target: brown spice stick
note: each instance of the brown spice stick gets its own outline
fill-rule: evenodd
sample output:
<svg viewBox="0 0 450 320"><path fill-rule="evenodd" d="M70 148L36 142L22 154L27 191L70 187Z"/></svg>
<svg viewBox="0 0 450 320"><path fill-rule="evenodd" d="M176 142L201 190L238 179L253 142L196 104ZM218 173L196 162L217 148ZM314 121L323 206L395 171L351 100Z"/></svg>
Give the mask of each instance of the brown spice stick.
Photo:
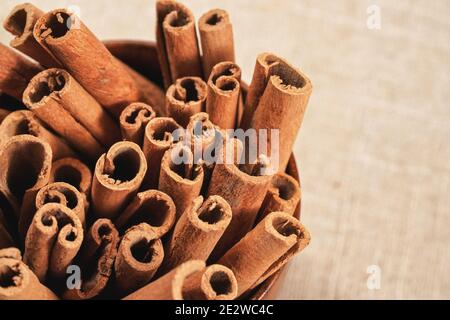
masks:
<svg viewBox="0 0 450 320"><path fill-rule="evenodd" d="M0 91L5 93L12 97L16 98L17 100L22 101L23 92L32 78L43 69L36 63L14 50L0 43Z"/></svg>
<svg viewBox="0 0 450 320"><path fill-rule="evenodd" d="M162 270L169 271L184 262L192 259L207 260L210 254L232 219L232 212L228 203L221 196L211 196L203 202L203 197L199 196L194 200L192 205L183 213L178 221L172 234L166 246L166 255Z"/></svg>
<svg viewBox="0 0 450 320"><path fill-rule="evenodd" d="M34 36L41 45L54 55L57 59L70 73L98 102L112 113L118 116L124 107L132 102L139 101L140 93L136 82L131 75L122 65L81 21L77 16L64 9L56 9L45 14L37 21L34 30Z"/></svg>
<svg viewBox="0 0 450 320"><path fill-rule="evenodd" d="M240 296L252 287L267 270L279 259L294 246L300 241L304 249L309 242L309 234L300 223L297 219L286 213L280 212L274 212L270 214L223 256L218 263L229 267L235 274L238 284L238 296Z"/></svg>
<svg viewBox="0 0 450 320"><path fill-rule="evenodd" d="M273 176L268 190L258 215L258 221L260 221L271 212L282 211L292 215L294 214L295 210L299 204L301 197L301 191L299 183L292 177L285 173L278 173Z"/></svg>
<svg viewBox="0 0 450 320"><path fill-rule="evenodd" d="M152 279L162 262L164 257L164 252L161 240L157 236L154 232L152 227L144 222L128 229L123 237L119 246L118 253L115 263L115 285L120 294L128 294L146 285Z"/></svg>
<svg viewBox="0 0 450 320"><path fill-rule="evenodd" d="M49 181L50 183L55 182L65 182L75 187L79 191L84 194L87 198L90 194L92 179L92 174L89 168L84 163L77 159L69 157L57 160L52 165Z"/></svg>
<svg viewBox="0 0 450 320"><path fill-rule="evenodd" d="M11 112L12 111L8 110L0 108L0 125L4 120Z"/></svg>
<svg viewBox="0 0 450 320"><path fill-rule="evenodd" d="M124 298L124 300L182 300L183 296L184 286L188 277L193 275L198 272L204 271L205 267L205 262L200 260L192 260L184 263L162 277L138 290Z"/></svg>
<svg viewBox="0 0 450 320"><path fill-rule="evenodd" d="M301 125L312 89L311 81L301 72L290 65L282 59L272 54L264 53L258 56L251 85L250 86L246 102L245 112L241 121L241 127L244 129L252 128L256 130L265 129L275 129L279 130L279 150L268 141L268 152L279 152L279 165L277 171L284 172L291 153L294 142Z"/></svg>
<svg viewBox="0 0 450 320"><path fill-rule="evenodd" d="M122 112L119 121L123 139L129 141L133 142L141 146L143 145L143 140L145 128L149 121L155 118L156 114L152 107L144 103L138 103L133 103L127 106Z"/></svg>
<svg viewBox="0 0 450 320"><path fill-rule="evenodd" d="M134 225L145 222L146 224L150 225L157 238L160 238L168 232L172 227L174 225L176 208L172 198L162 191L156 190L149 190L138 193L131 203L127 207L119 216L115 222L116 226L121 230L123 230Z"/></svg>
<svg viewBox="0 0 450 320"><path fill-rule="evenodd" d="M207 267L204 272L198 272L187 279L184 287L183 298L186 300L232 300L237 297L238 289L236 277L235 277L231 269L221 265L215 264Z"/></svg>
<svg viewBox="0 0 450 320"><path fill-rule="evenodd" d="M14 7L3 23L4 28L13 35L16 37L10 42L10 46L31 57L45 67L59 67L60 65L49 52L46 51L36 40L33 35L34 24L45 13L30 3L23 3L25 4L20 4Z"/></svg>
<svg viewBox="0 0 450 320"><path fill-rule="evenodd" d="M159 181L159 187L158 189L168 194L174 201L176 208L176 221L191 204L192 202L200 193L203 181L203 170L202 166L198 165L193 162L193 155L189 147L179 144L166 152L162 160ZM180 163L179 164L174 161L177 157Z"/></svg>
<svg viewBox="0 0 450 320"><path fill-rule="evenodd" d="M177 132L182 133L182 127L171 118L165 117L158 117L149 122L145 130L143 149L148 165L149 170L147 170L143 185L144 189L155 189L158 187L158 183L160 171L161 161L164 154L180 137L173 136L173 133Z"/></svg>
<svg viewBox="0 0 450 320"><path fill-rule="evenodd" d="M17 135L28 134L39 138L49 143L53 153L53 159L59 159L64 157L73 156L74 152L72 148L68 146L64 140L54 134L44 127L40 120L31 111L25 110L19 110L10 113L3 121L0 125L0 145L12 137Z"/></svg>
<svg viewBox="0 0 450 320"><path fill-rule="evenodd" d="M2 279L0 286L0 300L58 300L58 297L49 289L40 283L39 280L33 272L22 261L21 255L19 250L15 248L10 248L6 249L0 250L0 279Z"/></svg>
<svg viewBox="0 0 450 320"><path fill-rule="evenodd" d="M235 58L233 34L233 29L227 12L220 9L213 9L202 15L199 20L198 25L200 36L203 56L202 57L203 67L205 78L208 78L214 66L219 62L228 61L235 62Z"/></svg>
<svg viewBox="0 0 450 320"><path fill-rule="evenodd" d="M204 111L207 94L207 87L205 82L199 77L184 77L176 80L168 89L166 95L166 107L168 115L174 119L179 124L186 129L192 115Z"/></svg>
<svg viewBox="0 0 450 320"><path fill-rule="evenodd" d="M109 219L98 219L93 224L87 234L79 255L77 263L81 266L82 272L81 287L78 289L69 289L64 292L62 296L64 299L75 300L84 300L93 298L100 294L105 288L113 272L113 267L117 252L117 247L120 240L119 234L114 225Z"/></svg>
<svg viewBox="0 0 450 320"><path fill-rule="evenodd" d="M48 275L56 279L62 279L66 274L67 267L72 263L81 246L83 239L83 228L77 215L70 209L58 203L48 203L43 206L36 212L27 234L25 242L25 248L24 261L43 283Z"/></svg>
<svg viewBox="0 0 450 320"><path fill-rule="evenodd" d="M171 0L161 0L156 2L157 22L157 30L156 34L158 57L160 62L165 88L168 88L176 79L188 76L195 76L202 77L202 70L200 54L195 26L195 20L191 11L182 4Z"/></svg>
<svg viewBox="0 0 450 320"><path fill-rule="evenodd" d="M111 147L108 152L100 157L96 164L93 181L91 195L93 211L95 216L101 218L103 217L113 219L122 211L127 204L136 194L142 182L147 170L147 163L144 155L139 146L131 142L118 142Z"/></svg>

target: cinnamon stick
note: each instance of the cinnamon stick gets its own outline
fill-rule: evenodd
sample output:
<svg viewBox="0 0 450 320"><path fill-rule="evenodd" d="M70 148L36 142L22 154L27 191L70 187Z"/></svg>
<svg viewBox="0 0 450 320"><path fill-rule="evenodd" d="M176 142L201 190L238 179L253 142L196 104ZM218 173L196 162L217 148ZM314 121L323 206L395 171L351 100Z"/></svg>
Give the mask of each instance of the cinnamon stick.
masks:
<svg viewBox="0 0 450 320"><path fill-rule="evenodd" d="M240 125L244 129L252 128L256 130L265 129L274 129L279 130L279 146L272 145L270 137L267 142L268 146L268 153L279 152L279 161L278 172L284 172L291 153L294 142L301 125L312 89L311 81L300 71L293 67L284 60L270 53L263 53L258 56L252 80L247 97L245 111Z"/></svg>
<svg viewBox="0 0 450 320"><path fill-rule="evenodd" d="M79 255L77 262L82 268L81 288L68 289L63 292L62 298L72 300L84 300L94 298L104 291L113 272L114 261L117 255L117 249L120 239L119 234L114 225L109 219L98 219L93 224L87 234Z"/></svg>
<svg viewBox="0 0 450 320"><path fill-rule="evenodd" d="M28 230L25 242L25 248L24 261L42 282L49 276L55 279L62 279L66 274L67 267L72 263L81 246L83 239L83 229L80 221L77 215L69 208L57 203L48 203L41 207L36 213Z"/></svg>
<svg viewBox="0 0 450 320"><path fill-rule="evenodd" d="M10 42L10 46L20 51L38 62L45 67L59 67L60 65L49 52L46 51L36 40L33 35L34 26L37 20L45 13L31 3L23 3L25 4L20 4L14 7L3 23L4 28L13 35L16 37Z"/></svg>
<svg viewBox="0 0 450 320"><path fill-rule="evenodd" d="M208 78L213 67L219 62L228 61L235 62L235 58L233 34L233 30L228 13L224 10L218 9L214 9L205 13L199 20L198 25L200 36L203 56L202 57L203 67L205 78Z"/></svg>
<svg viewBox="0 0 450 320"><path fill-rule="evenodd" d="M156 114L152 107L144 103L132 103L125 108L122 112L119 120L123 139L129 141L133 142L141 146L143 145L143 140L145 128L149 121L155 118Z"/></svg>
<svg viewBox="0 0 450 320"><path fill-rule="evenodd" d="M0 125L0 145L12 137L17 135L28 134L39 138L47 142L51 147L53 154L53 160L75 155L73 149L62 139L46 129L37 117L31 111L25 110L18 110L10 113L3 121Z"/></svg>
<svg viewBox="0 0 450 320"><path fill-rule="evenodd" d="M0 91L20 101L22 101L23 92L32 78L43 69L36 63L32 61L18 52L0 43Z"/></svg>
<svg viewBox="0 0 450 320"><path fill-rule="evenodd" d="M94 215L99 218L103 217L111 219L115 219L118 214L123 211L128 202L135 196L142 182L147 170L147 165L145 157L139 146L131 142L118 142L111 147L106 154L103 154L98 160L96 164L92 186L91 196Z"/></svg>
<svg viewBox="0 0 450 320"><path fill-rule="evenodd" d="M85 197L89 197L91 188L92 178L92 174L89 168L84 163L77 159L68 157L70 158L64 158L53 162L50 175L49 182L65 182L75 187L79 191L84 194Z"/></svg>
<svg viewBox="0 0 450 320"><path fill-rule="evenodd" d="M19 250L15 248L10 248L6 249L0 250L0 279L2 279L0 286L0 300L58 300L58 297L49 289L40 283L39 280L33 272L22 261L21 255Z"/></svg>
<svg viewBox="0 0 450 320"><path fill-rule="evenodd" d="M7 115L11 113L11 111L4 109L0 108L0 126L1 124L7 116Z"/></svg>
<svg viewBox="0 0 450 320"><path fill-rule="evenodd" d="M218 262L218 263L228 267L233 271L238 283L238 296L240 296L252 287L271 267L275 263L287 252L299 242L301 249L307 246L310 240L310 235L297 219L286 213L282 212L272 212L251 231L225 254Z"/></svg>
<svg viewBox="0 0 450 320"><path fill-rule="evenodd" d="M189 147L179 144L166 152L162 160L159 181L159 187L158 189L168 194L174 201L176 208L176 220L180 219L179 218L191 203L200 193L203 181L203 167L194 163L193 155Z"/></svg>
<svg viewBox="0 0 450 320"><path fill-rule="evenodd" d="M221 196L211 196L203 202L203 197L200 196L195 199L190 207L183 213L178 221L172 234L166 246L166 255L162 270L168 271L186 261L194 259L203 260L207 260L210 254L228 226L232 218L232 212L228 203Z"/></svg>
<svg viewBox="0 0 450 320"><path fill-rule="evenodd" d="M204 111L207 94L207 87L205 82L199 77L184 77L176 80L168 89L166 95L166 106L168 114L171 117L179 124L186 129L192 115Z"/></svg>
<svg viewBox="0 0 450 320"><path fill-rule="evenodd" d="M198 272L204 271L205 267L205 262L200 260L192 260L182 264L165 275L129 295L124 298L124 300L183 300L183 290L188 278Z"/></svg>
<svg viewBox="0 0 450 320"><path fill-rule="evenodd" d="M120 135L119 128L112 118L108 115L93 97L66 71L62 69L49 69L40 73L33 78L24 93L24 103L31 110L42 120L62 136L80 151L92 157L98 156L101 152L103 146L108 147L120 139Z"/></svg>
<svg viewBox="0 0 450 320"><path fill-rule="evenodd" d="M128 229L123 237L119 246L118 253L115 263L115 285L118 291L123 294L128 294L146 285L152 279L162 262L164 257L164 252L161 240L159 239L151 226L145 223L141 223Z"/></svg>
<svg viewBox="0 0 450 320"><path fill-rule="evenodd" d="M187 76L193 76L202 77L202 70L200 54L195 26L195 20L191 11L184 5L175 1L169 0L160 0L156 2L157 20L157 29L156 33L158 57L160 62L165 88L167 88L179 78Z"/></svg>
<svg viewBox="0 0 450 320"><path fill-rule="evenodd" d="M145 130L143 149L147 162L149 170L147 170L143 185L144 189L155 189L158 187L158 183L160 171L161 161L164 154L171 146L181 138L182 131L182 127L171 118L163 117L158 117L149 122ZM180 135L176 134L180 132Z"/></svg>
<svg viewBox="0 0 450 320"><path fill-rule="evenodd" d="M172 227L174 225L176 208L172 198L162 191L156 190L148 190L143 192L138 193L131 203L127 207L119 216L115 222L116 226L121 230L123 230L137 224L144 223L150 225L157 238L160 238L166 234Z"/></svg>
<svg viewBox="0 0 450 320"><path fill-rule="evenodd" d="M292 177L285 173L278 173L273 176L268 190L258 215L258 221L260 221L271 212L280 211L293 215L301 199L301 190L298 182Z"/></svg>
<svg viewBox="0 0 450 320"><path fill-rule="evenodd" d="M140 95L139 89L131 74L121 64L80 20L77 16L65 9L56 9L45 14L35 23L34 36L39 43L54 56L64 67L98 102L112 113L118 116L125 106L132 102L139 101Z"/></svg>
<svg viewBox="0 0 450 320"><path fill-rule="evenodd" d="M0 209L0 249L11 247L15 245L14 240L11 235L8 229L8 223L6 218L1 208Z"/></svg>

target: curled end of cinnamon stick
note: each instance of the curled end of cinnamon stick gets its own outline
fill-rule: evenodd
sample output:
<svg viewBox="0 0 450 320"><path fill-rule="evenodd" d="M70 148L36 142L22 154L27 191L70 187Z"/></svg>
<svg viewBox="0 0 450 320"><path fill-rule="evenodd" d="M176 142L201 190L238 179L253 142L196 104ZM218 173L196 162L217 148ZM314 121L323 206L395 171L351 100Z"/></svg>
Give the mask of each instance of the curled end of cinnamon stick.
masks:
<svg viewBox="0 0 450 320"><path fill-rule="evenodd" d="M89 195L92 181L92 174L90 170L84 163L79 160L75 158L64 158L53 162L49 182L64 182L69 184L75 187L79 191L85 194L85 195Z"/></svg>
<svg viewBox="0 0 450 320"><path fill-rule="evenodd" d="M182 132L180 125L173 119L168 117L159 117L150 121L147 126L145 132L145 140L144 144L149 144L153 146L163 149L169 149L173 142L180 139L180 135Z"/></svg>
<svg viewBox="0 0 450 320"><path fill-rule="evenodd" d="M225 230L232 218L232 213L231 208L227 201L221 197L216 195L208 197L203 203L203 198L201 195L195 199L192 206L187 213L192 224L198 228L206 232L210 231Z"/></svg>
<svg viewBox="0 0 450 320"><path fill-rule="evenodd" d="M225 10L219 9L214 9L207 12L200 17L198 25L199 29L199 30L203 31L211 29L217 29L226 28L229 24L230 26L230 19L228 14Z"/></svg>
<svg viewBox="0 0 450 320"><path fill-rule="evenodd" d="M206 268L206 269L201 279L201 288L207 300L232 300L236 298L238 293L238 287L236 278L232 270L222 265L215 264Z"/></svg>
<svg viewBox="0 0 450 320"><path fill-rule="evenodd" d="M65 36L73 30L79 29L81 25L81 22L78 16L66 9L62 8L60 9L56 9L46 13L38 19L34 26L33 34L35 38L38 42L57 41Z"/></svg>
<svg viewBox="0 0 450 320"><path fill-rule="evenodd" d="M5 20L3 24L4 28L9 32L15 36L15 37L10 44L14 47L24 42L25 38L32 36L33 32L34 25L36 21L40 16L43 12L30 3L23 3L25 4L20 4L14 7Z"/></svg>
<svg viewBox="0 0 450 320"><path fill-rule="evenodd" d="M181 300L185 299L184 295L187 288L185 288L188 278L198 272L204 270L206 265L204 261L198 260L192 260L182 264L172 271L175 272L172 281L171 286L172 296L174 300Z"/></svg>
<svg viewBox="0 0 450 320"><path fill-rule="evenodd" d="M178 144L171 149L167 151L162 160L161 165L161 171L164 171L164 174L170 177L174 182L186 184L195 185L202 182L204 174L202 166L194 163L194 156L191 150L187 145Z"/></svg>
<svg viewBox="0 0 450 320"><path fill-rule="evenodd" d="M171 0L159 0L156 4L156 8L158 20L167 28L186 28L189 24L193 24L195 22L191 10L184 5L178 2Z"/></svg>
<svg viewBox="0 0 450 320"><path fill-rule="evenodd" d="M156 114L152 107L144 103L137 102L139 103L133 103L127 106L122 112L119 120L123 138L126 140L134 142L142 146L142 140L144 133L145 128L149 121L155 118Z"/></svg>
<svg viewBox="0 0 450 320"><path fill-rule="evenodd" d="M284 212L272 212L263 221L266 231L270 234L275 238L281 241L294 245L294 243L297 243L298 239L304 239L305 237L309 237L309 233L305 234L305 230L299 220Z"/></svg>

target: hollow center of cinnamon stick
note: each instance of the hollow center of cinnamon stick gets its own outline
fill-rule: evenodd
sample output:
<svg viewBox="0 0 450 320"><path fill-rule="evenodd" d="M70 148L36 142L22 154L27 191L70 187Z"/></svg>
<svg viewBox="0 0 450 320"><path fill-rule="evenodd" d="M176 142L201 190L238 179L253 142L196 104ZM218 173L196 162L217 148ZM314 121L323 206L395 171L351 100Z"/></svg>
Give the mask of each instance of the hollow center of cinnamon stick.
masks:
<svg viewBox="0 0 450 320"><path fill-rule="evenodd" d="M27 119L21 119L14 127L8 128L11 130L10 134L11 138L13 136L25 134L32 134L30 127L31 125L29 120Z"/></svg>
<svg viewBox="0 0 450 320"><path fill-rule="evenodd" d="M225 272L221 271L218 271L214 272L210 279L210 283L211 287L216 293L218 295L225 295L231 293L231 291L232 285L228 275Z"/></svg>
<svg viewBox="0 0 450 320"><path fill-rule="evenodd" d="M213 13L206 21L207 24L213 26L218 24L223 21L223 17L217 13Z"/></svg>
<svg viewBox="0 0 450 320"><path fill-rule="evenodd" d="M136 120L140 113L143 117L150 117L151 115L150 111L146 109L142 108L136 108L128 115L127 116L125 120L127 123L134 124L136 123Z"/></svg>
<svg viewBox="0 0 450 320"><path fill-rule="evenodd" d="M203 206L200 208L200 212L198 216L200 220L209 224L215 224L222 220L224 216L224 213L222 208L216 203L213 203L207 206Z"/></svg>
<svg viewBox="0 0 450 320"><path fill-rule="evenodd" d="M225 78L219 78L216 84L216 86L220 89L224 91L231 91L235 90L236 86L236 80L233 78L227 77Z"/></svg>
<svg viewBox="0 0 450 320"><path fill-rule="evenodd" d="M299 89L303 88L306 84L305 79L299 74L297 70L282 62L274 65L271 70L272 75L278 78L281 86L286 89Z"/></svg>
<svg viewBox="0 0 450 320"><path fill-rule="evenodd" d="M44 28L43 32L41 33L44 38L49 35L54 38L59 38L65 36L70 29L72 23L71 16L64 12L57 12L49 17Z"/></svg>
<svg viewBox="0 0 450 320"><path fill-rule="evenodd" d="M126 150L116 155L113 161L114 165L114 169L113 172L109 173L109 177L117 181L125 182L126 181L130 181L134 179L139 171L140 165L140 158L138 153L134 150Z"/></svg>
<svg viewBox="0 0 450 320"><path fill-rule="evenodd" d="M55 182L65 182L75 187L79 190L80 190L80 186L82 177L80 172L75 168L71 166L67 165L66 166L62 166L55 170L54 174L54 178Z"/></svg>
<svg viewBox="0 0 450 320"><path fill-rule="evenodd" d="M104 238L110 235L112 231L111 227L108 224L104 223L99 227L97 233L98 231L99 238Z"/></svg>
<svg viewBox="0 0 450 320"><path fill-rule="evenodd" d="M25 9L19 9L11 15L9 20L6 23L7 29L13 34L20 37L24 32L25 30L27 19L27 13Z"/></svg>
<svg viewBox="0 0 450 320"><path fill-rule="evenodd" d="M272 184L280 198L284 200L290 200L293 196L295 192L295 186L294 186L288 181L283 180L274 178L272 182Z"/></svg>
<svg viewBox="0 0 450 320"><path fill-rule="evenodd" d="M64 197L66 201L66 204L65 204L68 208L73 209L78 205L78 201L76 196L71 190L65 189L59 189L57 193L53 192L50 192L46 194L44 200L44 204L49 203L62 203L63 199L62 197Z"/></svg>
<svg viewBox="0 0 450 320"><path fill-rule="evenodd" d="M0 265L0 287L4 288L13 287L19 286L21 284L19 282L21 278L21 274L19 269L18 266L14 268L8 265Z"/></svg>
<svg viewBox="0 0 450 320"><path fill-rule="evenodd" d="M157 240L153 240L149 241L147 239L143 238L131 245L131 252L134 258L138 261L142 263L147 263L151 262L154 254L154 248L153 248L156 241Z"/></svg>
<svg viewBox="0 0 450 320"><path fill-rule="evenodd" d="M300 236L300 230L290 221L286 219L281 217L278 217L273 220L273 226L277 232L286 237L293 235Z"/></svg>
<svg viewBox="0 0 450 320"><path fill-rule="evenodd" d="M168 22L170 26L175 27L180 27L184 26L190 22L190 18L189 17L186 13L181 10L177 10L169 13L166 17Z"/></svg>
<svg viewBox="0 0 450 320"><path fill-rule="evenodd" d="M159 227L163 225L167 219L167 217L170 208L168 204L165 200L156 198L150 198L146 200L136 212L133 219L131 220L130 225L136 225L143 222L147 223L151 226L155 227Z"/></svg>
<svg viewBox="0 0 450 320"><path fill-rule="evenodd" d="M200 99L200 93L195 80L190 78L186 78L188 79L183 79L180 83L181 90L176 90L175 93L175 97L176 99L184 102L187 103L194 101L199 101Z"/></svg>
<svg viewBox="0 0 450 320"><path fill-rule="evenodd" d="M73 225L73 221L63 212L57 209L52 209L52 210L45 213L42 217L42 224L49 227L53 225L53 222L55 218L59 230L61 230L64 226L69 225L67 224ZM70 238L74 235L69 234L68 238ZM54 217L54 219L51 218ZM71 239L66 239L69 240Z"/></svg>
<svg viewBox="0 0 450 320"><path fill-rule="evenodd" d="M47 72L46 77L41 79L38 83L34 88L34 90L30 90L29 94L29 98L32 103L37 103L47 96L49 96L52 92L56 92L62 90L66 84L66 80L64 76L57 71L53 72Z"/></svg>
<svg viewBox="0 0 450 320"><path fill-rule="evenodd" d="M171 141L173 132L178 129L176 125L174 123L170 122L162 122L153 128L154 130L152 136L153 140L158 141L164 141L168 142Z"/></svg>

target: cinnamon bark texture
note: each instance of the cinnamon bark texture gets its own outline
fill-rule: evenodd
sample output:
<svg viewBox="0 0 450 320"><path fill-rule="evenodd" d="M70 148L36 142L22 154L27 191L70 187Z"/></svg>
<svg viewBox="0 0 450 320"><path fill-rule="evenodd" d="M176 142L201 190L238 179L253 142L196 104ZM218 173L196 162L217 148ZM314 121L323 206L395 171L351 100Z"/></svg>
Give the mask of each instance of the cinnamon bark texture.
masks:
<svg viewBox="0 0 450 320"><path fill-rule="evenodd" d="M129 141L133 142L141 146L143 145L143 139L146 126L148 122L156 117L156 114L152 107L144 103L132 103L125 108L122 112L120 118L120 126L122 134L123 139Z"/></svg>
<svg viewBox="0 0 450 320"><path fill-rule="evenodd" d="M58 203L48 203L43 206L37 211L29 228L25 242L25 246L24 261L36 275L42 283L48 278L62 280L66 274L67 268L72 262L79 250L83 240L83 228L77 215L70 209Z"/></svg>
<svg viewBox="0 0 450 320"><path fill-rule="evenodd" d="M200 17L198 24L202 49L202 59L205 78L208 78L212 69L217 63L225 61L235 62L235 58L233 34L233 29L227 12L220 9L212 9Z"/></svg>
<svg viewBox="0 0 450 320"><path fill-rule="evenodd" d="M117 247L120 240L119 234L114 225L109 219L98 219L93 224L87 234L79 255L77 263L81 266L82 270L81 288L67 289L62 296L64 299L75 300L84 300L93 298L102 293L112 275L114 262L117 255Z"/></svg>
<svg viewBox="0 0 450 320"><path fill-rule="evenodd" d="M293 248L298 247L298 252L309 244L310 236L308 232L297 219L284 212L274 212L270 214L223 256L218 263L228 267L233 271L236 277L238 285L238 296L240 296L255 285L258 281L268 270L272 270L272 266L278 262L288 252Z"/></svg>
<svg viewBox="0 0 450 320"><path fill-rule="evenodd" d="M6 117L0 125L0 145L14 136L25 134L31 135L39 138L47 142L51 147L53 154L53 160L75 155L73 149L62 139L54 134L44 127L41 121L35 116L33 112L26 110L19 110L11 113Z"/></svg>
<svg viewBox="0 0 450 320"><path fill-rule="evenodd" d="M176 80L168 89L166 95L166 106L168 114L171 117L179 124L186 129L192 115L204 111L207 94L207 87L205 82L199 77L184 77Z"/></svg>
<svg viewBox="0 0 450 320"><path fill-rule="evenodd" d="M2 123L7 116L7 115L11 113L11 111L5 109L1 109L0 107L0 124Z"/></svg>
<svg viewBox="0 0 450 320"><path fill-rule="evenodd" d="M270 212L281 211L293 215L300 202L301 196L301 191L299 183L292 177L285 173L278 173L273 176L267 193L258 216L258 221L260 221L266 217Z"/></svg>
<svg viewBox="0 0 450 320"><path fill-rule="evenodd" d="M239 167L234 164L222 163L224 164L216 164L213 172L208 190L208 195L218 195L224 198L229 204L233 213L232 221L219 241L211 256L211 261L215 261L219 258L230 248L242 238L254 225L257 215L268 189L272 175L260 175L260 172L253 172L250 174L242 171Z"/></svg>
<svg viewBox="0 0 450 320"><path fill-rule="evenodd" d="M179 144L166 152L162 160L159 181L159 190L160 190L168 194L174 201L176 208L176 220L178 220L185 210L190 206L192 202L200 193L203 181L203 167L194 163L193 155L189 147Z"/></svg>
<svg viewBox="0 0 450 320"><path fill-rule="evenodd" d="M145 177L143 185L144 189L155 189L158 187L158 183L162 158L167 150L175 143L179 140L182 134L182 127L171 118L165 117L158 117L149 122L145 130L143 149L147 162L149 168Z"/></svg>
<svg viewBox="0 0 450 320"><path fill-rule="evenodd" d="M240 99L240 89L241 71L239 66L231 62L226 61L217 64L213 67L207 83L208 89L206 107L206 111L209 115L211 121L216 125L223 129L234 129L237 124Z"/></svg>
<svg viewBox="0 0 450 320"><path fill-rule="evenodd" d="M104 218L115 219L118 214L124 209L127 204L136 194L142 182L147 170L147 165L145 157L139 146L131 142L118 142L111 147L108 152L100 157L96 164L93 181L91 195L92 204L94 215L99 218Z"/></svg>
<svg viewBox="0 0 450 320"><path fill-rule="evenodd" d="M139 101L140 93L136 82L131 75L123 66L79 19L75 14L70 13L65 9L57 9L44 14L36 23L34 30L34 36L40 44L52 54L63 66L98 102L118 117L125 106L132 102Z"/></svg>
<svg viewBox="0 0 450 320"><path fill-rule="evenodd" d="M92 174L88 166L76 158L68 158L64 158L53 162L51 170L49 182L65 182L75 187L79 191L87 198L90 194L92 179Z"/></svg>
<svg viewBox="0 0 450 320"><path fill-rule="evenodd" d="M202 77L202 70L200 54L195 26L195 20L191 11L182 4L171 0L160 0L156 2L157 20L157 29L156 33L158 57L160 62L165 88L168 88L176 79L188 76L195 76Z"/></svg>
<svg viewBox="0 0 450 320"><path fill-rule="evenodd" d="M22 262L20 251L15 248L9 248L7 249L0 250L0 279L2 280L0 284L0 300L58 300L58 297L49 289L40 283L39 280L29 267Z"/></svg>
<svg viewBox="0 0 450 320"><path fill-rule="evenodd" d="M38 117L72 144L75 148L91 157L96 157L102 152L103 146L108 147L120 139L120 133L119 128L115 122L93 97L65 70L53 68L43 71L34 77L25 91L23 100L26 106L35 113Z"/></svg>
<svg viewBox="0 0 450 320"><path fill-rule="evenodd" d="M35 198L38 190L48 183L52 159L52 152L48 143L36 137L29 135L20 135L11 138L0 147L0 189L1 197L5 199L9 207L9 211L15 212L15 218L10 215L6 216L9 221L13 220L16 224L18 219L21 215L29 216L34 207ZM9 213L4 210L5 214Z"/></svg>
<svg viewBox="0 0 450 320"><path fill-rule="evenodd" d="M156 190L149 190L138 193L131 203L127 207L119 216L115 222L115 224L121 231L140 223L146 223L151 227L157 238L160 238L168 232L172 227L174 225L176 208L172 198L162 191Z"/></svg>
<svg viewBox="0 0 450 320"><path fill-rule="evenodd" d="M8 223L1 208L0 209L0 249L11 247L16 245L15 244L13 237L12 237L8 227Z"/></svg>
<svg viewBox="0 0 450 320"><path fill-rule="evenodd" d="M195 273L204 271L206 265L204 261L198 260L192 260L182 264L165 275L124 298L124 300L183 300L184 298L183 294L186 289L185 286L189 277L194 275ZM198 283L190 284L190 288L193 285L198 285Z"/></svg>
<svg viewBox="0 0 450 320"><path fill-rule="evenodd" d="M284 172L290 156L294 142L301 125L312 89L311 81L300 71L293 67L284 60L270 53L263 53L258 56L252 80L247 97L245 109L241 123L241 127L244 129L252 128L256 130L265 129L274 129L279 130L279 145L272 144L270 132L268 134L268 155L273 158L272 153L278 153L279 164L277 171Z"/></svg>
<svg viewBox="0 0 450 320"><path fill-rule="evenodd" d="M43 69L36 63L14 50L0 43L0 91L22 102L22 95L30 80Z"/></svg>
<svg viewBox="0 0 450 320"><path fill-rule="evenodd" d="M23 3L25 4L20 4L14 7L3 23L4 28L13 35L16 37L10 42L10 46L31 57L45 67L58 67L61 65L52 56L52 55L43 48L36 40L33 35L34 26L37 20L45 13L30 3Z"/></svg>
<svg viewBox="0 0 450 320"><path fill-rule="evenodd" d="M155 274L162 262L164 257L164 252L161 240L157 236L152 227L145 223L142 223L127 230L120 243L117 257L115 261L115 285L120 294L129 294L149 283L152 278Z"/></svg>
<svg viewBox="0 0 450 320"><path fill-rule="evenodd" d="M203 197L199 196L194 200L192 205L183 213L178 221L172 234L166 246L166 254L165 261L163 265L163 271L169 271L184 262L192 259L207 260L211 252L229 224L232 218L232 212L228 203L221 196L211 196L203 202Z"/></svg>
<svg viewBox="0 0 450 320"><path fill-rule="evenodd" d="M206 267L205 272L199 272L187 279L184 291L184 300L232 300L237 297L238 289L236 277L235 277L231 269L221 265L216 264Z"/></svg>

